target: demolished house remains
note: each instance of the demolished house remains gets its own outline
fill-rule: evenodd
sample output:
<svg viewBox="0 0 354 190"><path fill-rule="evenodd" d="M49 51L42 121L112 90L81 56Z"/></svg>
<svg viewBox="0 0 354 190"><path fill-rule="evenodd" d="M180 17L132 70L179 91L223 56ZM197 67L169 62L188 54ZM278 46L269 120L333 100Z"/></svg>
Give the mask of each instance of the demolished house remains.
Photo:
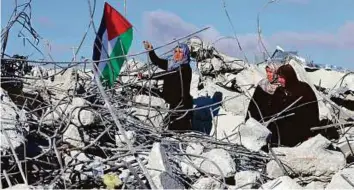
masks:
<svg viewBox="0 0 354 190"><path fill-rule="evenodd" d="M299 80L307 83L314 91L318 101L320 125L310 128L316 135L295 147L276 147L268 146L271 133L267 128L267 123L257 121L251 118L246 121L247 109L258 82L266 77L265 69L267 62L251 64L245 60L228 56L218 51L216 47L204 42L198 37L199 31L171 42L170 44L183 42L189 46L192 59L197 63L192 75L190 92L193 97L193 112L192 130L181 133L165 129L163 120L168 113L176 111L167 107L165 102L157 92L161 91L162 82L138 80L137 74L142 73L147 75L160 70L156 67L128 56L122 67L116 85L112 88L104 88L96 76L91 62L61 62L30 60L26 57L18 55L10 56L6 54L6 39L12 24L2 29L1 88L1 187L11 189L69 189L84 188L169 189L242 189L246 188L287 189L315 188L324 189L354 189L354 73L322 68L307 64L301 57L278 48L271 57L292 66ZM35 39L41 39L28 22L24 22L22 17L13 18L27 27ZM20 14L27 14L25 7Z"/></svg>

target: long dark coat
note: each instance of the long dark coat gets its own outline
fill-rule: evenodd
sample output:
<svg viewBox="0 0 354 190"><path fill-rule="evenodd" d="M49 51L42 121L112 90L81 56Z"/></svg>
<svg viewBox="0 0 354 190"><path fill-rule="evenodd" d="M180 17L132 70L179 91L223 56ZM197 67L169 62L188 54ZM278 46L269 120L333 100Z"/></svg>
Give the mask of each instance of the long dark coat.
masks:
<svg viewBox="0 0 354 190"><path fill-rule="evenodd" d="M294 114L292 115L276 121L272 123L268 126L272 133L272 143L278 143L278 138L280 138L280 144L286 146L294 146L301 142L305 141L313 135L310 129L312 127L318 126L319 122L319 110L316 96L313 90L307 83L299 81L294 70L291 65L282 65L278 70L278 75L283 76L286 80L285 87L278 87L273 96L271 102L271 113L274 114L278 113L290 105L300 97L302 98L296 103L287 111L281 114L280 117L285 116L289 114Z"/></svg>
<svg viewBox="0 0 354 190"><path fill-rule="evenodd" d="M153 64L166 71L154 74L152 77L152 79L164 80L162 94L165 101L170 104L170 109L175 109L180 110L191 109L193 106L193 99L190 93L190 89L192 76L192 72L191 68L189 64L183 64L179 67L170 71L167 71L168 67L168 60L159 58L153 50L148 53ZM191 130L191 124L192 112L180 112L173 114L165 121L170 123L168 129L173 130Z"/></svg>

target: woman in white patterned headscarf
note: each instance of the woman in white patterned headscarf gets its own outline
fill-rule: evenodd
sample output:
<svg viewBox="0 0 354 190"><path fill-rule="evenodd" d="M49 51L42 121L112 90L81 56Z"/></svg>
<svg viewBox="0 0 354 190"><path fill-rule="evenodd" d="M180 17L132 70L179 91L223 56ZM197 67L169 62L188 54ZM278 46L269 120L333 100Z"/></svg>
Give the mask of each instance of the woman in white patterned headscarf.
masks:
<svg viewBox="0 0 354 190"><path fill-rule="evenodd" d="M276 89L279 85L279 84L277 81L277 76L276 72L277 70L281 65L280 63L274 62L269 62L265 69L266 69L267 78L261 80L258 85L264 90L262 91L264 91L269 94L274 94L274 93Z"/></svg>
<svg viewBox="0 0 354 190"><path fill-rule="evenodd" d="M277 77L276 73L277 69L281 66L281 63L272 61L269 61L265 69L266 70L267 78L262 79L258 84L253 95L252 99L251 99L249 104L248 109L245 120L247 120L251 117L258 121L266 121L270 108L270 104L271 98L275 91L280 85L277 81Z"/></svg>

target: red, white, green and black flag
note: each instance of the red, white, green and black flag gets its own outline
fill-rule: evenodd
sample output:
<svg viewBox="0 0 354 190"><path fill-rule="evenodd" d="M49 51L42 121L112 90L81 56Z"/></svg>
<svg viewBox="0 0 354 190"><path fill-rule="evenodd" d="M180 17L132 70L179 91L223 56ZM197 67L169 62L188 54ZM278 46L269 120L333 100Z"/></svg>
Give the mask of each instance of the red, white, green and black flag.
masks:
<svg viewBox="0 0 354 190"><path fill-rule="evenodd" d="M100 78L103 83L111 87L113 86L115 81L119 74L123 64L126 59L124 56L128 53L130 47L133 39L133 32L132 25L116 10L106 2L104 6L104 11L100 26L94 43L93 54L93 61L98 61L96 64L97 64L99 71L97 72L101 74ZM113 58L109 60L107 61L99 61L105 59L110 59L108 58ZM123 56L118 58L114 58L119 56Z"/></svg>

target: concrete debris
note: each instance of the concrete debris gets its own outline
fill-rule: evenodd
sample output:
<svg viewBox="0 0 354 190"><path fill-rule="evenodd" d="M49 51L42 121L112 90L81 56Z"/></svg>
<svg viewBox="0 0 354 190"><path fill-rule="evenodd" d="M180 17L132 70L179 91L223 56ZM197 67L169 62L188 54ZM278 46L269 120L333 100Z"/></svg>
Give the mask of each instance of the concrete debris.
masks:
<svg viewBox="0 0 354 190"><path fill-rule="evenodd" d="M201 155L201 156L207 159L198 159L195 161L196 165L200 167L203 170L209 173L216 175L220 175L225 177L229 177L235 174L236 172L236 166L234 161L228 152L222 149L213 149Z"/></svg>
<svg viewBox="0 0 354 190"><path fill-rule="evenodd" d="M297 147L291 148L281 147L273 149L276 154L282 155L278 157L287 169L288 173L292 174L297 175L304 179L312 179L329 180L333 174L342 169L346 164L345 158L341 152L330 150L328 149L331 144L332 143L320 134L306 141ZM276 161L272 161L267 164L267 172L272 178L279 177L281 170L278 165L274 163Z"/></svg>
<svg viewBox="0 0 354 190"><path fill-rule="evenodd" d="M193 189L223 189L223 184L220 182L215 180L215 179L208 177L210 178L201 178L199 179L192 185Z"/></svg>
<svg viewBox="0 0 354 190"><path fill-rule="evenodd" d="M255 187L257 183L260 178L260 173L256 171L240 171L242 172L237 172L235 176L236 187L242 189L250 189Z"/></svg>
<svg viewBox="0 0 354 190"><path fill-rule="evenodd" d="M354 187L354 168L352 167L350 168L346 168L340 171L334 175L331 181L327 186L326 189L353 189Z"/></svg>
<svg viewBox="0 0 354 190"><path fill-rule="evenodd" d="M71 123L63 134L63 141L68 143L75 147L79 147L81 148L85 146L84 139L81 135L79 131L78 127L72 124Z"/></svg>
<svg viewBox="0 0 354 190"><path fill-rule="evenodd" d="M250 100L259 81L266 77L265 68L267 62L259 64L250 64L243 60L225 55L211 45L197 38L191 38L187 42L190 47L191 55L197 63L192 75L191 92L193 99L193 131L180 133L163 129L165 119L170 114L174 114L176 110L168 110L169 106L162 97L161 91L163 81L149 81L137 78L137 73L153 74L161 70L134 57L123 64L115 85L111 88L99 89L94 79L92 67L86 62L66 65L39 62L34 63L23 56L15 56L11 58L2 58L1 71L1 156L2 188L9 188L84 189L102 189L103 176L109 173L120 178L124 184L114 188L137 189L157 188L162 189L182 189L186 188L215 189L257 188L264 182L263 188L288 189L301 189L300 183L307 188L323 188L332 180L327 188L351 188L353 170L347 167L353 163L351 156L352 152L354 110L350 108L354 100L353 87L354 82L352 74L305 67L302 58L281 60L294 66L300 80L308 82L315 92L319 102L320 119L330 124L334 123L332 130L339 132L339 138L328 138L318 135L294 148L274 148L275 156L279 159L293 179L285 175L271 153L264 152L270 132L263 124L251 119L244 121ZM123 137L127 135L131 147ZM339 148L343 153L335 150L333 145ZM22 11L22 18L29 18ZM8 23L19 23L15 19ZM23 29L32 28L26 25ZM23 175L21 169L26 169Z"/></svg>
<svg viewBox="0 0 354 190"><path fill-rule="evenodd" d="M294 180L287 176L283 176L268 182L262 185L260 189L271 189L275 190L290 189L303 189L300 185L295 182Z"/></svg>
<svg viewBox="0 0 354 190"><path fill-rule="evenodd" d="M121 135L116 135L115 138L116 144L118 147L122 147L126 146L127 143L126 140L123 135L119 134ZM126 135L128 139L131 143L134 143L136 139L136 135L135 131L128 131L127 130Z"/></svg>
<svg viewBox="0 0 354 190"><path fill-rule="evenodd" d="M28 126L27 128L26 123L27 119L24 111L23 110L19 110L12 100L11 99L6 91L1 88L0 87L1 105L1 131L0 136L1 142L0 149L1 151L5 150L9 150L10 147L16 148L24 144L25 140L25 135L28 131Z"/></svg>
<svg viewBox="0 0 354 190"><path fill-rule="evenodd" d="M186 152L187 154L200 155L203 153L204 147L202 144L198 143L188 143L188 145L186 149Z"/></svg>
<svg viewBox="0 0 354 190"><path fill-rule="evenodd" d="M154 143L150 153L147 167L154 183L158 189L182 189L185 187L181 183L174 175L172 171L172 168L168 160L167 155L163 146L162 147L160 143Z"/></svg>
<svg viewBox="0 0 354 190"><path fill-rule="evenodd" d="M320 189L324 190L327 184L323 182L319 181L314 181L310 183L303 188L306 189L316 189L320 190Z"/></svg>

